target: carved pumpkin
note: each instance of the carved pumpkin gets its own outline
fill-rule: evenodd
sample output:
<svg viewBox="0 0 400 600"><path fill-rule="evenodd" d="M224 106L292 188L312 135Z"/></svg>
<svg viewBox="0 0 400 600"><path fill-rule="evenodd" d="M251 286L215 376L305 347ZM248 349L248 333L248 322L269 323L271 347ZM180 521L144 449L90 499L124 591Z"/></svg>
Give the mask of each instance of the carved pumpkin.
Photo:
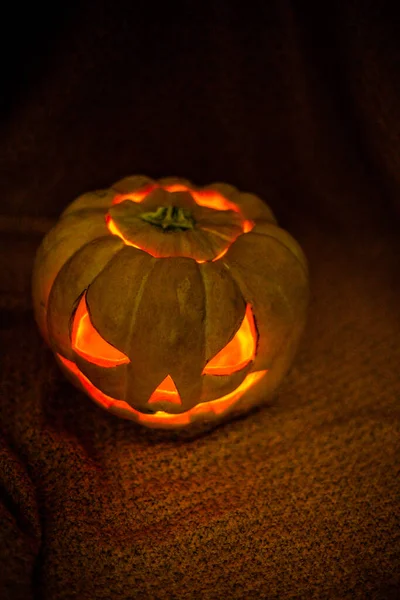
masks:
<svg viewBox="0 0 400 600"><path fill-rule="evenodd" d="M176 428L188 426L193 422L217 422L232 414L240 413L267 399L281 381L292 361L304 323L308 296L307 266L303 252L291 236L277 225L271 210L256 196L221 183L198 189L186 180L169 178L157 181L141 176L124 178L109 189L82 195L69 205L54 228L45 237L37 253L33 276L33 293L35 316L41 332L54 352L63 371L99 405L115 414L151 427Z"/></svg>

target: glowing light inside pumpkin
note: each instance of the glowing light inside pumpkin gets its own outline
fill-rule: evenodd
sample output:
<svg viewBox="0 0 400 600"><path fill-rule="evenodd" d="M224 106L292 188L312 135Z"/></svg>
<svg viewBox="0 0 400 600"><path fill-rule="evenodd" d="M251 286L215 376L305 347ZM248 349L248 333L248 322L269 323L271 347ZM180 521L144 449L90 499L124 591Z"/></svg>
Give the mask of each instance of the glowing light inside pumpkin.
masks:
<svg viewBox="0 0 400 600"><path fill-rule="evenodd" d="M259 371L248 374L242 383L232 392L220 398L207 402L200 403L191 409L179 414L170 414L163 411L158 411L152 415L142 413L134 409L125 401L115 399L103 393L95 386L90 381L79 369L73 362L57 354L60 361L72 374L76 376L84 388L94 401L104 408L109 409L113 407L118 408L129 415L134 415L136 420L145 424L159 424L164 421L171 425L181 426L188 425L194 415L213 413L217 415L222 413L239 400L249 389L257 384L264 376L268 370Z"/></svg>
<svg viewBox="0 0 400 600"><path fill-rule="evenodd" d="M100 366L105 367L114 367L119 364L130 363L129 358L119 350L107 342L97 331L91 323L85 297L83 293L75 314L72 330L72 347L75 352L87 360Z"/></svg>
<svg viewBox="0 0 400 600"><path fill-rule="evenodd" d="M139 246L133 243L126 238L122 234L113 220L110 216L111 215L107 215L106 218L106 223L109 230L112 234L119 237L123 240L125 244L136 248L139 249L144 249ZM157 255L153 254L151 255L155 256Z"/></svg>
<svg viewBox="0 0 400 600"><path fill-rule="evenodd" d="M242 224L243 229L243 233L247 233L251 231L252 230L254 226L254 222L250 220L245 220Z"/></svg>
<svg viewBox="0 0 400 600"><path fill-rule="evenodd" d="M151 396L148 401L149 404L162 401L166 401L171 402L177 404L182 404L182 402L177 389L173 380L169 374L161 383L156 389Z"/></svg>
<svg viewBox="0 0 400 600"><path fill-rule="evenodd" d="M211 262L214 262L222 258L227 252L229 248L229 246L226 248L217 255ZM200 264L207 262L206 260L198 260L195 262L198 262Z"/></svg>
<svg viewBox="0 0 400 600"><path fill-rule="evenodd" d="M256 351L257 335L254 319L249 303L246 308L245 316L239 329L231 341L216 355L208 362L203 371L203 374L218 375L229 375L245 367L248 363L254 359Z"/></svg>
<svg viewBox="0 0 400 600"><path fill-rule="evenodd" d="M214 190L201 190L195 191L182 184L173 184L165 186L160 186L156 184L151 184L134 192L116 195L113 201L113 204L118 204L126 200L130 200L137 203L142 202L145 197L154 190L161 188L167 191L172 192L189 191L198 205L218 210L232 210L236 212L240 212L239 206L225 198L222 194Z"/></svg>
<svg viewBox="0 0 400 600"><path fill-rule="evenodd" d="M113 201L113 205L115 205L125 201L126 200L130 200L134 202L139 203L150 193L155 189L159 187L155 184L151 184L132 192L123 194L119 194L114 197Z"/></svg>

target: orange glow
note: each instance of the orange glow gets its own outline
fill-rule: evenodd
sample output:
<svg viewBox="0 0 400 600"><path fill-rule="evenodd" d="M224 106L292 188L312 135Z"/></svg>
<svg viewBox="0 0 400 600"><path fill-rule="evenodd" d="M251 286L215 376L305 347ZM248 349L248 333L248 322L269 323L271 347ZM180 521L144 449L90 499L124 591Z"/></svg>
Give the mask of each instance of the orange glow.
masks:
<svg viewBox="0 0 400 600"><path fill-rule="evenodd" d="M148 401L149 404L161 401L166 401L177 404L182 404L182 402L177 389L173 380L169 374L165 378L152 394Z"/></svg>
<svg viewBox="0 0 400 600"><path fill-rule="evenodd" d="M142 249L141 247L135 244L134 244L124 237L122 233L121 233L113 220L110 215L106 215L106 223L109 230L112 234L117 236L121 238L126 245L129 245L138 249Z"/></svg>
<svg viewBox="0 0 400 600"><path fill-rule="evenodd" d="M158 411L152 415L141 413L130 406L127 402L120 400L116 400L100 391L79 369L74 363L63 357L59 354L56 354L63 364L68 369L77 377L84 388L94 401L104 408L116 407L125 410L133 416L134 420L149 425L159 425L163 422L168 423L168 427L189 425L192 416L202 414L213 413L217 415L222 413L239 400L249 389L260 381L267 372L267 370L254 372L247 375L243 382L232 392L218 399L198 404L191 409L183 413L177 414L170 414L162 411Z"/></svg>
<svg viewBox="0 0 400 600"><path fill-rule="evenodd" d="M229 246L226 248L214 258L213 258L211 262L214 262L220 259L226 254L229 249L230 246ZM198 264L202 264L208 261L205 260L202 260L196 259L196 261Z"/></svg>
<svg viewBox="0 0 400 600"><path fill-rule="evenodd" d="M227 248L226 248L211 261L214 262L222 258L227 252L229 248L228 246Z"/></svg>
<svg viewBox="0 0 400 600"><path fill-rule="evenodd" d="M227 199L219 193L213 190L205 190L197 191L189 190L194 198L198 205L214 209L215 210L231 210L236 212L240 212L239 207L235 204Z"/></svg>
<svg viewBox="0 0 400 600"><path fill-rule="evenodd" d="M125 409L134 410L124 401L115 399L103 393L95 386L91 382L80 370L76 365L76 364L57 353L57 356L64 365L69 370L77 377L89 395L104 408L108 409L112 406L118 406Z"/></svg>
<svg viewBox="0 0 400 600"><path fill-rule="evenodd" d="M125 200L129 200L138 203L142 202L145 197L155 189L159 187L158 185L154 184L149 185L132 192L123 194L119 194L114 197L112 204L115 205L125 201Z"/></svg>
<svg viewBox="0 0 400 600"><path fill-rule="evenodd" d="M72 331L72 347L75 352L87 360L102 367L113 367L120 364L129 363L129 358L119 350L104 340L91 323L84 294L83 293L74 317L74 321Z"/></svg>
<svg viewBox="0 0 400 600"><path fill-rule="evenodd" d="M163 186L163 189L169 192L176 192L191 191L188 187L182 184L177 184L179 183L175 184L171 184L166 186Z"/></svg>
<svg viewBox="0 0 400 600"><path fill-rule="evenodd" d="M218 375L228 375L244 368L255 357L257 337L251 306L247 304L245 316L239 329L231 341L215 356L208 362L203 371L203 374Z"/></svg>
<svg viewBox="0 0 400 600"><path fill-rule="evenodd" d="M120 194L116 195L113 201L113 205L118 204L126 200L130 200L137 203L142 202L145 197L155 189L161 188L169 192L176 192L189 191L198 205L203 206L217 210L232 210L236 212L240 212L239 207L235 204L227 199L220 193L212 189L195 191L182 184L177 183L165 186L160 186L156 184L151 184L145 187L130 193Z"/></svg>
<svg viewBox="0 0 400 600"><path fill-rule="evenodd" d="M251 231L255 225L253 221L249 220L245 220L242 224L243 229L243 233L247 233Z"/></svg>

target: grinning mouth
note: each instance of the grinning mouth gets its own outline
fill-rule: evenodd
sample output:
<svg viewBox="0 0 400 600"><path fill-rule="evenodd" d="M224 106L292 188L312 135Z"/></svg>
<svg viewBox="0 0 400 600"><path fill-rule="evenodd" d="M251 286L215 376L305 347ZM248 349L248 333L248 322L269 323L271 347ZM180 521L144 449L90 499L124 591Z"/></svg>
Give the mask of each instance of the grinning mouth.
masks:
<svg viewBox="0 0 400 600"><path fill-rule="evenodd" d="M188 425L196 415L202 414L213 413L217 415L221 414L238 401L245 393L262 379L267 372L267 370L253 372L248 374L244 380L235 390L220 398L206 402L200 403L185 412L179 413L167 413L163 411L153 411L141 408L140 410L133 408L125 401L115 399L103 393L87 378L73 362L57 354L58 358L61 362L71 373L77 377L82 386L93 400L102 407L112 411L113 407L121 412L125 413L126 418L139 421L145 422L149 424L166 422L179 426Z"/></svg>

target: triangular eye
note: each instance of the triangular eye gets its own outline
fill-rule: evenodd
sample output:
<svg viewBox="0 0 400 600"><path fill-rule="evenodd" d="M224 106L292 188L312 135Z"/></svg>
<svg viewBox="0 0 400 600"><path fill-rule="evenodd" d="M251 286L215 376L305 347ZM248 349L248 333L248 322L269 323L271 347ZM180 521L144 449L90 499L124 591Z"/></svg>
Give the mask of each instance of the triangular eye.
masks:
<svg viewBox="0 0 400 600"><path fill-rule="evenodd" d="M103 339L91 323L85 298L85 294L83 294L75 313L72 330L72 347L75 352L87 360L97 365L104 367L111 367L130 362L126 355Z"/></svg>
<svg viewBox="0 0 400 600"><path fill-rule="evenodd" d="M154 391L148 401L148 403L160 402L161 401L166 401L177 404L182 404L181 397L180 399L179 393L171 376L167 375L163 381L160 384Z"/></svg>
<svg viewBox="0 0 400 600"><path fill-rule="evenodd" d="M203 374L214 375L228 375L244 368L250 362L254 359L256 351L257 339L257 333L250 304L247 304L245 316L239 329L231 341L215 356L208 362L203 371Z"/></svg>

